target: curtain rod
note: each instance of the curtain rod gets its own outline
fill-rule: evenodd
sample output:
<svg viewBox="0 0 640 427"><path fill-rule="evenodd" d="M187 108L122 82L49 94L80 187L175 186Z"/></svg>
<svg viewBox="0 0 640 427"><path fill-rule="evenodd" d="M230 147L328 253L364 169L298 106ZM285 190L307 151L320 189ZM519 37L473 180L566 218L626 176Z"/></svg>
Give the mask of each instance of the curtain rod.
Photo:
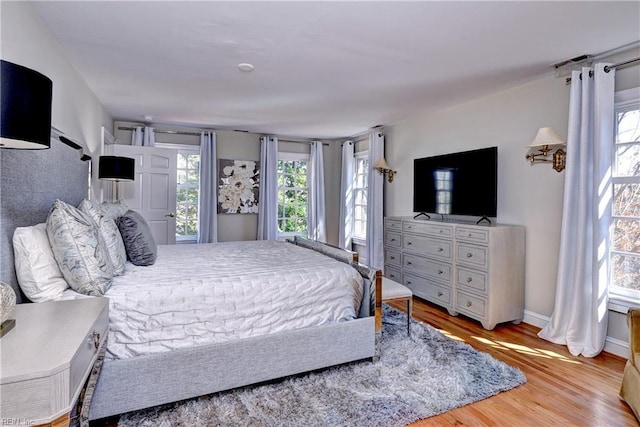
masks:
<svg viewBox="0 0 640 427"><path fill-rule="evenodd" d="M199 136L202 134L195 132L178 131L168 130L158 130L154 128L154 133L160 133L176 135ZM312 141L299 141L282 139L278 139L279 141L291 143L303 143L310 144ZM132 127L121 126L117 129L122 130L134 131L136 128ZM323 143L323 145L328 146L330 143Z"/></svg>
<svg viewBox="0 0 640 427"><path fill-rule="evenodd" d="M604 71L608 73L609 72L613 69L622 68L635 64L636 62L640 62L640 57L636 57L626 61L624 61L607 66L604 67ZM571 77L567 77L565 80L565 84L568 85L571 83Z"/></svg>

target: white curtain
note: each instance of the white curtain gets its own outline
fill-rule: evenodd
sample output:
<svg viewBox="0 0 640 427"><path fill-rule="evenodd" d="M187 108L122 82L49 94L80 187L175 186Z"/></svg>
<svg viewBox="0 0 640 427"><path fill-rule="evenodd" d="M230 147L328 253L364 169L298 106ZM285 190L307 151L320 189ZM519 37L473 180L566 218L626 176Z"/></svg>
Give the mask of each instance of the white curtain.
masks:
<svg viewBox="0 0 640 427"><path fill-rule="evenodd" d="M213 243L217 242L217 170L216 147L216 134L213 132L203 132L200 137L199 202L198 212L199 216L199 220L198 235L197 239L198 243Z"/></svg>
<svg viewBox="0 0 640 427"><path fill-rule="evenodd" d="M539 336L555 343L567 345L571 354L592 357L600 353L605 345L608 315L607 306L608 300L609 260L612 185L611 180L612 150L614 127L614 70L604 71L605 64L597 64L592 68L583 68L581 73L575 70L572 75L570 96L566 175L565 180L561 237L555 306L550 323L540 331Z"/></svg>
<svg viewBox="0 0 640 427"><path fill-rule="evenodd" d="M341 200L339 213L340 217L339 232L339 246L342 248L352 250L352 237L354 209L353 191L355 162L354 151L354 145L353 141L345 141L342 147L341 187L340 194Z"/></svg>
<svg viewBox="0 0 640 427"><path fill-rule="evenodd" d="M383 196L384 176L372 168L378 158L384 157L384 135L380 132L376 130L371 133L369 139L369 160L368 183L367 208L367 229L366 233L367 247L367 264L371 267L378 269L383 269L384 265L383 238Z"/></svg>
<svg viewBox="0 0 640 427"><path fill-rule="evenodd" d="M308 237L315 240L326 243L325 205L325 192L324 173L323 150L323 145L321 141L312 141L311 146L308 174L309 186L309 201L308 224Z"/></svg>
<svg viewBox="0 0 640 427"><path fill-rule="evenodd" d="M278 141L276 137L267 136L269 137L261 137L260 173L259 192L258 221L258 225L257 240L276 240L277 236L277 169Z"/></svg>
<svg viewBox="0 0 640 427"><path fill-rule="evenodd" d="M138 126L133 129L132 135L132 140L131 145L136 146L147 146L151 147L155 146L155 132L153 127L144 127Z"/></svg>

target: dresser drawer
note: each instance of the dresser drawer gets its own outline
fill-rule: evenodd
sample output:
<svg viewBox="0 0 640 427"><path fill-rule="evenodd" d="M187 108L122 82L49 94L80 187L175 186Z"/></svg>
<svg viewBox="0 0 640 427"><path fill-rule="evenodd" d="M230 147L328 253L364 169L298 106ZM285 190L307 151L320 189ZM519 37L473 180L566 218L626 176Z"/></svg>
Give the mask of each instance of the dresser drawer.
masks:
<svg viewBox="0 0 640 427"><path fill-rule="evenodd" d="M401 234L392 232L385 232L384 237L384 244L388 246L397 247L401 247Z"/></svg>
<svg viewBox="0 0 640 427"><path fill-rule="evenodd" d="M385 225L385 230L388 231L395 231L400 232L402 229L402 222L401 220L391 219L385 219L384 223Z"/></svg>
<svg viewBox="0 0 640 427"><path fill-rule="evenodd" d="M388 278L399 283L403 282L402 281L402 277L401 270L392 266L388 265L385 265L385 270L384 268L385 276Z"/></svg>
<svg viewBox="0 0 640 427"><path fill-rule="evenodd" d="M455 308L459 311L463 313L467 313L473 317L481 320L485 318L486 314L486 300L483 298L475 296L459 291L456 291L456 299Z"/></svg>
<svg viewBox="0 0 640 427"><path fill-rule="evenodd" d="M451 238L453 234L452 230L453 230L452 226L440 224L432 223L428 223L408 222L406 221L402 223L402 228L404 232L414 233L435 236L439 236L442 238Z"/></svg>
<svg viewBox="0 0 640 427"><path fill-rule="evenodd" d="M426 258L405 253L403 256L403 269L419 273L449 283L451 282L451 265L431 260Z"/></svg>
<svg viewBox="0 0 640 427"><path fill-rule="evenodd" d="M385 257L385 264L400 267L402 266L401 255L401 253L393 250L385 249L384 255Z"/></svg>
<svg viewBox="0 0 640 427"><path fill-rule="evenodd" d="M464 264L471 265L479 267L486 268L487 264L487 247L481 246L477 246L468 244L460 243L456 243L456 261Z"/></svg>
<svg viewBox="0 0 640 427"><path fill-rule="evenodd" d="M402 246L403 250L414 252L423 255L437 257L446 260L451 260L452 254L452 244L451 242L418 235L404 234L402 237Z"/></svg>
<svg viewBox="0 0 640 427"><path fill-rule="evenodd" d="M457 279L456 282L461 289L471 289L475 291L483 294L487 294L487 288L488 278L486 273L481 271L476 271L460 267L455 268L457 272L456 275Z"/></svg>
<svg viewBox="0 0 640 427"><path fill-rule="evenodd" d="M405 274L403 278L403 284L412 290L414 294L420 297L445 306L450 306L451 302L451 289L444 286L439 286L421 277L409 274Z"/></svg>
<svg viewBox="0 0 640 427"><path fill-rule="evenodd" d="M488 243L489 239L489 231L487 230L477 228L465 227L456 227L456 231L455 235L457 240L464 240L472 242L484 243Z"/></svg>
<svg viewBox="0 0 640 427"><path fill-rule="evenodd" d="M88 332L83 343L79 347L77 352L71 362L70 367L70 394L80 390L82 384L86 380L100 349L105 342L108 330L108 305L100 314Z"/></svg>

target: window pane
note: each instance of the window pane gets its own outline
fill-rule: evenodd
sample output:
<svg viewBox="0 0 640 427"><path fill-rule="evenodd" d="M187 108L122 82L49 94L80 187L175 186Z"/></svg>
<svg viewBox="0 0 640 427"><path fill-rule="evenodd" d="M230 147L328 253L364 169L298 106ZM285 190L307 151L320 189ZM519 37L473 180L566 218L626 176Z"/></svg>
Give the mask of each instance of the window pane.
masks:
<svg viewBox="0 0 640 427"><path fill-rule="evenodd" d="M183 153L179 153L177 157L177 167L181 169L187 168L187 164L188 164L187 160L187 156L189 155Z"/></svg>
<svg viewBox="0 0 640 427"><path fill-rule="evenodd" d="M634 253L640 255L640 220L634 219L616 219L614 222L614 234L613 249L616 251L620 251Z"/></svg>
<svg viewBox="0 0 640 427"><path fill-rule="evenodd" d="M623 177L628 176L640 176L640 145L635 144L633 145L624 145L616 147L616 171L615 176Z"/></svg>
<svg viewBox="0 0 640 427"><path fill-rule="evenodd" d="M295 185L296 187L300 187L302 188L307 187L307 177L306 173L304 174L299 174L296 176Z"/></svg>
<svg viewBox="0 0 640 427"><path fill-rule="evenodd" d="M178 170L177 173L177 184L179 185L183 184L187 182L187 171L185 170Z"/></svg>
<svg viewBox="0 0 640 427"><path fill-rule="evenodd" d="M614 184L613 216L640 216L640 184Z"/></svg>
<svg viewBox="0 0 640 427"><path fill-rule="evenodd" d="M193 169L196 171L200 170L199 169L200 157L201 156L192 154L188 156L188 168Z"/></svg>
<svg viewBox="0 0 640 427"><path fill-rule="evenodd" d="M197 185L199 181L199 176L198 178L199 173L198 170L189 170L188 173L188 183L191 184L195 184Z"/></svg>
<svg viewBox="0 0 640 427"><path fill-rule="evenodd" d="M616 142L631 142L640 141L640 110L630 110L632 111L618 112L616 116L618 125Z"/></svg>
<svg viewBox="0 0 640 427"><path fill-rule="evenodd" d="M620 255L613 255L614 285L622 288L636 290L640 290L640 257Z"/></svg>

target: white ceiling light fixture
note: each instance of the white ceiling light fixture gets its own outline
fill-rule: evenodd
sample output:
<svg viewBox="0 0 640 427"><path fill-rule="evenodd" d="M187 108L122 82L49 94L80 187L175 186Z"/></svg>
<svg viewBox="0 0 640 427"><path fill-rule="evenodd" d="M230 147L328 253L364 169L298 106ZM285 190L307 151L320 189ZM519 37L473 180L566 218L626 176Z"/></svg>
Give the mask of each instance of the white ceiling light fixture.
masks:
<svg viewBox="0 0 640 427"><path fill-rule="evenodd" d="M241 63L239 64L238 65L238 69L244 72L249 72L253 71L255 67L252 64L248 63Z"/></svg>
<svg viewBox="0 0 640 427"><path fill-rule="evenodd" d="M146 122L151 122L153 120L153 116L151 115L144 115L143 117Z"/></svg>

